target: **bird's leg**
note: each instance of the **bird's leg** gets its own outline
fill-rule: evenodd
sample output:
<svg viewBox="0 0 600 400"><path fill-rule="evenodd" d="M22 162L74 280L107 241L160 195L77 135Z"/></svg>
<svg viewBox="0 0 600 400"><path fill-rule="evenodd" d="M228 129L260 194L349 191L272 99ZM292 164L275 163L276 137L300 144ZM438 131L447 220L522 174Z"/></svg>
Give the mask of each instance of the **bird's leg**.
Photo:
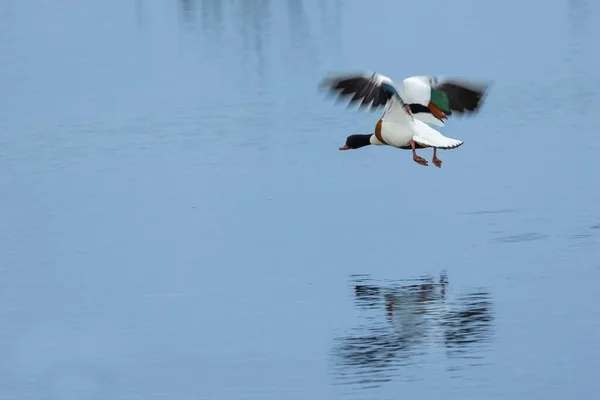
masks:
<svg viewBox="0 0 600 400"><path fill-rule="evenodd" d="M428 166L428 162L424 158L417 155L416 150L416 146L414 140L410 139L410 144L412 148L413 160L419 164L424 166Z"/></svg>
<svg viewBox="0 0 600 400"><path fill-rule="evenodd" d="M442 164L442 162L437 156L437 148L434 147L433 150L433 157L432 161L436 167L441 168Z"/></svg>

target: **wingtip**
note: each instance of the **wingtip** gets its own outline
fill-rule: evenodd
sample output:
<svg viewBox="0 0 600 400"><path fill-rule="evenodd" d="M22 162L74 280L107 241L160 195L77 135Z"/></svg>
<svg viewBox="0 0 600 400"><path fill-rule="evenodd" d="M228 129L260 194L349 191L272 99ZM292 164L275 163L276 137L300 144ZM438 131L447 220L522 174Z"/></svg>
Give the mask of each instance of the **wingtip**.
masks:
<svg viewBox="0 0 600 400"><path fill-rule="evenodd" d="M353 72L345 71L347 72L337 71L331 71L324 73L317 87L318 89L323 90L330 90L328 91L334 90L333 85L337 82L359 76L364 76L364 71L357 72Z"/></svg>
<svg viewBox="0 0 600 400"><path fill-rule="evenodd" d="M475 79L467 78L456 76L444 76L439 78L438 84L449 83L458 84L467 88L474 90L480 91L484 93L488 91L490 87L494 85L495 81L491 79Z"/></svg>

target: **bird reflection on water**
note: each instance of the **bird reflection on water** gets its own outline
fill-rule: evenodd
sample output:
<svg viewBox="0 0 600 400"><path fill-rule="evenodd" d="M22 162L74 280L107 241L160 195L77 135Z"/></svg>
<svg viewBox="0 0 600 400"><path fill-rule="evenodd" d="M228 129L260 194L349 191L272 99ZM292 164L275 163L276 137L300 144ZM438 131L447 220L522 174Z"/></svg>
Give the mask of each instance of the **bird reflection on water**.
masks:
<svg viewBox="0 0 600 400"><path fill-rule="evenodd" d="M443 272L439 277L427 276L420 279L378 283L363 275L352 276L355 304L362 311L364 323L352 329L348 335L337 339L332 352L335 363L335 374L341 383L363 387L375 387L401 376L403 367L420 364L419 358L430 352L440 353L442 357L457 361L456 366L449 369L455 370L482 362L481 352L489 342L492 336L493 313L491 295L485 290L479 289L452 296L448 295L449 277Z"/></svg>

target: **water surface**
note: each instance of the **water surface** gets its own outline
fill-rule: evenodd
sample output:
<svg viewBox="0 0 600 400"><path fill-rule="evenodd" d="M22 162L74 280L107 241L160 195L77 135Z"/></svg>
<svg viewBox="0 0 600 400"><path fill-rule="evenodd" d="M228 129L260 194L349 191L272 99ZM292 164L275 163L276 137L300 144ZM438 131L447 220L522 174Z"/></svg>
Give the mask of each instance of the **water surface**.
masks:
<svg viewBox="0 0 600 400"><path fill-rule="evenodd" d="M600 56L600 6L591 0L478 2L426 0L417 4L383 0L368 2L336 0L75 1L4 0L0 5L0 399L437 399L595 399L600 387L596 375L598 368L600 218L598 181ZM495 81L481 114L448 122L442 133L466 141L459 149L441 152L443 169L417 166L406 151L370 147L350 152L336 151L349 134L371 132L380 114L349 110L328 98L316 87L326 72L376 70L397 79L416 74L441 74Z"/></svg>

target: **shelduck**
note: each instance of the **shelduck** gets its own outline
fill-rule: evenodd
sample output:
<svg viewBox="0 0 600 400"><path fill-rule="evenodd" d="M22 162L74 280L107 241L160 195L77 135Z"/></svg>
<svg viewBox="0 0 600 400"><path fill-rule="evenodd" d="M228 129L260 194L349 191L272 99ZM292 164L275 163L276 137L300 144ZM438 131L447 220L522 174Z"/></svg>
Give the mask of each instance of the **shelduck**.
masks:
<svg viewBox="0 0 600 400"><path fill-rule="evenodd" d="M357 149L369 145L387 145L402 149L411 149L414 162L427 167L428 161L416 154L416 149L431 147L433 151L433 164L441 169L442 162L437 156L437 149L453 149L462 145L463 141L445 136L427 124L445 126L445 122L453 113L472 114L479 111L490 84L452 79L440 81L440 78L433 76L413 76L405 79L398 85L388 77L378 73L360 74L338 75L325 78L322 83L329 91L338 94L339 98L346 98L352 96L348 105L359 103L360 107L369 107L372 111L384 106L383 116L378 121L372 134L354 134L347 137L346 142L339 150Z"/></svg>

